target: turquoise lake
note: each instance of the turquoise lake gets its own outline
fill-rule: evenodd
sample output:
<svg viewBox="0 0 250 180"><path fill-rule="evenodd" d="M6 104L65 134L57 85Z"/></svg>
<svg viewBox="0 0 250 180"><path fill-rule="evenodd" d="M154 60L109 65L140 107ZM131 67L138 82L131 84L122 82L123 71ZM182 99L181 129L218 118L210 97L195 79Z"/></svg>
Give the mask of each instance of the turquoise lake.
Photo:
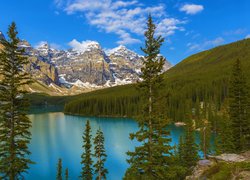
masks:
<svg viewBox="0 0 250 180"><path fill-rule="evenodd" d="M107 178L111 180L119 180L123 177L128 166L126 161L127 157L126 152L130 150L132 151L137 144L135 141L133 143L129 138L129 134L138 130L137 124L134 120L126 118L112 118L86 117L65 115L60 112L50 113L34 114L28 115L32 122L32 129L31 127L32 139L29 148L32 153L29 157L37 164L30 165L29 174L25 175L25 179L32 180L54 180L56 176L56 166L58 158L62 158L63 164L63 169L68 168L69 170L69 179L78 179L81 169L81 163L80 165L82 150L82 137L86 121L89 119L92 129L92 138L100 126L105 136L105 146L108 157L105 165L109 172ZM177 127L170 124L169 129L171 133L172 145L177 144L180 135L184 134L184 129L181 127Z"/></svg>

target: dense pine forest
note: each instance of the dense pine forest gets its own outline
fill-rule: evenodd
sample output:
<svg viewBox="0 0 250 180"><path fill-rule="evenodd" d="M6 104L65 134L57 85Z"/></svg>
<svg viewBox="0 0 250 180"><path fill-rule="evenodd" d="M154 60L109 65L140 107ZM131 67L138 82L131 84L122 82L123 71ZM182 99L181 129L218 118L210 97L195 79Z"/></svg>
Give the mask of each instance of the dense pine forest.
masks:
<svg viewBox="0 0 250 180"><path fill-rule="evenodd" d="M164 104L167 108L169 118L173 121L185 121L186 115L193 112L196 118L201 118L201 114L206 112L201 112L201 103L204 103L206 111L209 111L209 118L214 124L214 128L216 119L215 114L220 113L227 101L230 77L232 73L232 68L236 59L240 60L242 64L242 69L246 77L250 76L249 67L250 69L250 39L240 41L222 46L193 55L184 60L166 72L164 74L163 84L160 88L160 95L165 99ZM87 115L112 116L128 116L130 117L138 115L141 104L140 98L141 96L137 90L136 85L124 85L126 86L115 87L88 93L79 96L66 104L64 109L65 113ZM247 77L247 83L250 84L250 79Z"/></svg>

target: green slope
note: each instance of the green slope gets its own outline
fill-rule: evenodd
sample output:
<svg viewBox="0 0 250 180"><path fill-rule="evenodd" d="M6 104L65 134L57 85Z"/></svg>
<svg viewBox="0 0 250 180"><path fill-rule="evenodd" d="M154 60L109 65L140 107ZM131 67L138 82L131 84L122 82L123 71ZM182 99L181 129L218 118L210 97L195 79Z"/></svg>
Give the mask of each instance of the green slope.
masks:
<svg viewBox="0 0 250 180"><path fill-rule="evenodd" d="M199 102L204 101L208 101L213 103L216 105L216 109L219 110L228 94L228 84L230 77L232 66L236 59L240 59L249 85L250 83L250 39L246 39L240 41L214 48L191 56L185 59L165 73L165 78L164 80L165 86L161 88L161 94L164 95L170 93L169 99L165 105L168 106L169 111L168 113L170 118L174 121L181 121L186 118L186 114L190 114L192 108L199 106ZM140 100L135 99L141 97L140 96L133 85L125 85L106 89L79 95L78 98L71 101L65 106L65 113L88 115L103 115L126 116L132 116L139 112Z"/></svg>
<svg viewBox="0 0 250 180"><path fill-rule="evenodd" d="M246 72L246 76L250 77L250 39L247 39L225 45L214 48L210 50L204 51L197 54L191 56L185 59L168 71L167 70L166 75L170 81L181 81L179 80L192 81L197 80L208 81L210 82L219 79L228 78L230 75L233 62L237 59L241 60L243 66L243 70ZM248 77L248 81L250 82L250 80Z"/></svg>

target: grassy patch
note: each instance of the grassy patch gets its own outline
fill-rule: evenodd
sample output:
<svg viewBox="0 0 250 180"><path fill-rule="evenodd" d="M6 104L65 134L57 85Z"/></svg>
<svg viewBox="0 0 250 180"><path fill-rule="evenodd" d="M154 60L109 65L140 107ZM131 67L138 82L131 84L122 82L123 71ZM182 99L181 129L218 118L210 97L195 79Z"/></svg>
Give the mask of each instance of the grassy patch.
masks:
<svg viewBox="0 0 250 180"><path fill-rule="evenodd" d="M202 176L205 178L213 180L228 180L233 178L231 177L237 177L241 171L250 171L250 162L229 163L224 162L219 162L219 163L215 165L206 171L204 172Z"/></svg>

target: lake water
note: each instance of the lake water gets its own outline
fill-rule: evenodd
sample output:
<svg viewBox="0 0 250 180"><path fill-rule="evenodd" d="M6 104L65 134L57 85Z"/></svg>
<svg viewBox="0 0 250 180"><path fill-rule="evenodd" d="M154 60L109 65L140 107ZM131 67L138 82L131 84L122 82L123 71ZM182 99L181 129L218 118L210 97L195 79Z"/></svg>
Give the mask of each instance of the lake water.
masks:
<svg viewBox="0 0 250 180"><path fill-rule="evenodd" d="M129 150L133 150L137 143L133 142L129 139L129 133L134 132L138 130L137 124L134 120L126 118L110 118L86 117L65 115L59 112L53 113L33 114L29 115L33 125L31 131L32 135L32 139L29 146L32 153L30 157L36 164L30 166L29 174L25 175L25 179L32 180L53 180L56 176L56 166L58 158L62 158L63 164L63 168L69 168L69 175L70 179L78 179L81 169L81 163L80 165L82 150L82 136L86 122L89 118L92 130L92 138L100 126L105 136L105 146L108 157L105 165L109 172L107 178L111 180L117 180L122 179L128 166L126 159L127 159L126 152ZM177 127L172 124L169 128L171 132L172 145L178 143L179 136L183 134L184 131L182 127Z"/></svg>

